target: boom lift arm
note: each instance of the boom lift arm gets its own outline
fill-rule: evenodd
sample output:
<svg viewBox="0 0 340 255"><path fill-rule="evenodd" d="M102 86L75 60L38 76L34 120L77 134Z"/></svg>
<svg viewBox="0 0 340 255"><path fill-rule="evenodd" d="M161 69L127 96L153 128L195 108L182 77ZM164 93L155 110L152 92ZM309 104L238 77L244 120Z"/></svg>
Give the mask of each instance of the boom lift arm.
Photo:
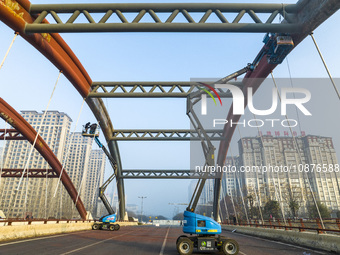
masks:
<svg viewBox="0 0 340 255"><path fill-rule="evenodd" d="M291 36L288 34L279 34L267 33L263 40L264 46L253 62L245 67L217 81L212 84L224 84L237 77L255 69L262 58L266 56L268 63L273 64L281 64L282 62L292 49L294 47L294 43ZM204 153L206 158L205 166L213 166L214 164L213 153L215 149L211 143L209 138L206 134L197 116L193 110L193 106L200 100L200 95L204 92L200 91L189 94L187 101L188 101L188 105L187 114L189 116L190 120L196 131L200 136ZM187 206L187 211L193 212L196 208L197 204L205 183L208 173L205 174L198 182L196 186L195 190L188 207ZM219 203L216 200L215 203ZM195 101L191 100L195 99Z"/></svg>
<svg viewBox="0 0 340 255"><path fill-rule="evenodd" d="M187 114L195 130L198 134L201 140L201 143L205 157L205 166L214 166L215 162L214 161L214 152L215 148L211 142L209 137L206 133L198 117L194 111L193 107L196 103L200 101L200 95L204 92L198 91L189 95L187 99ZM203 177L199 179L197 183L192 197L186 210L192 212L194 212L198 203L199 199L204 187L207 178L210 172L206 172ZM247 66L219 80L215 82L211 85L218 84L224 84L237 77L255 69L253 64L248 64Z"/></svg>
<svg viewBox="0 0 340 255"><path fill-rule="evenodd" d="M84 127L84 129L82 133L83 136L94 137L94 139L97 144L103 151L108 158L113 170L113 174L109 177L101 187L99 187L99 197L102 201L109 214L115 214L115 212L109 202L105 194L105 191L107 187L113 180L116 176L117 168L117 164L109 152L106 148L100 141L98 137L99 135L100 134L96 133L97 125L98 124L93 124L91 125L88 121Z"/></svg>

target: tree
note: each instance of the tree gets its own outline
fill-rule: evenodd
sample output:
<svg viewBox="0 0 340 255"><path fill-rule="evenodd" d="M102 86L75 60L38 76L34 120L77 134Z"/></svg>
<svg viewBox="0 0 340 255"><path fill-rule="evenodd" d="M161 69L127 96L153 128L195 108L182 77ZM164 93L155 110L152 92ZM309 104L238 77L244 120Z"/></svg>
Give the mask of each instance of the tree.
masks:
<svg viewBox="0 0 340 255"><path fill-rule="evenodd" d="M268 200L264 207L264 214L266 218L270 218L270 216L274 217L279 218L280 212L280 206L278 201L272 200Z"/></svg>
<svg viewBox="0 0 340 255"><path fill-rule="evenodd" d="M289 201L289 207L291 211L291 213L293 217L297 217L297 214L300 207L299 203L295 200L294 201L293 199Z"/></svg>
<svg viewBox="0 0 340 255"><path fill-rule="evenodd" d="M173 218L173 220L183 220L184 218L184 217L183 213L180 213L176 214Z"/></svg>
<svg viewBox="0 0 340 255"><path fill-rule="evenodd" d="M137 217L136 213L132 211L127 211L128 216L131 217Z"/></svg>
<svg viewBox="0 0 340 255"><path fill-rule="evenodd" d="M250 218L253 218L254 214L253 215L254 211L254 200L252 194L251 194L247 196L247 198L250 208L249 214Z"/></svg>
<svg viewBox="0 0 340 255"><path fill-rule="evenodd" d="M169 219L161 215L159 215L154 218L157 220L166 220Z"/></svg>
<svg viewBox="0 0 340 255"><path fill-rule="evenodd" d="M323 204L319 201L316 202L318 203L316 203L319 209L320 214L322 218L329 218L331 217L331 213L329 209ZM314 204L310 206L309 207L309 217L312 218L319 218L319 215L315 204Z"/></svg>

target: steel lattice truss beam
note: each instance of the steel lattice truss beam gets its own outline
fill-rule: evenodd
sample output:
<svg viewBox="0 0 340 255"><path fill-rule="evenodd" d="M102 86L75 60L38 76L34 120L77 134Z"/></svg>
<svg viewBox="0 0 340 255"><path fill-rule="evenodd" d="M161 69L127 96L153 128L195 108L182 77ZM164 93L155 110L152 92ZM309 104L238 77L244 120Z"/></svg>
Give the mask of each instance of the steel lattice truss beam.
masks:
<svg viewBox="0 0 340 255"><path fill-rule="evenodd" d="M93 82L91 89L92 89L88 96L89 97L108 97L112 98L121 97L127 98L140 97L152 98L157 97L170 97L185 98L191 93L195 90L195 84L192 82ZM219 89L219 96L222 98L229 98L233 96L229 91L224 91L221 89ZM234 82L230 84L241 86L243 82Z"/></svg>
<svg viewBox="0 0 340 255"><path fill-rule="evenodd" d="M301 31L301 25L294 23L290 16L298 11L296 4L263 4L221 3L125 3L121 4L115 3L108 3L106 4L32 4L30 10L32 16L39 15L33 24L26 24L25 33L90 32L260 32L297 33ZM280 15L285 18L286 22L282 24L277 18ZM43 22L46 17L50 24Z"/></svg>
<svg viewBox="0 0 340 255"><path fill-rule="evenodd" d="M0 129L0 140L27 140L15 129Z"/></svg>
<svg viewBox="0 0 340 255"><path fill-rule="evenodd" d="M51 169L29 169L25 171L24 177L27 177L28 174L28 178L57 178L59 177L55 171ZM2 169L1 177L15 177L19 178L22 176L23 172L24 169Z"/></svg>
<svg viewBox="0 0 340 255"><path fill-rule="evenodd" d="M192 171L190 170L123 170L122 173L122 177L125 179L197 179L202 178L204 173ZM216 178L214 176L210 174L207 178L209 179L214 178Z"/></svg>
<svg viewBox="0 0 340 255"><path fill-rule="evenodd" d="M187 141L200 140L198 133L194 130L155 130L157 129L151 130L114 130L113 136L110 140L121 141ZM205 130L209 136L211 140L218 141L222 140L223 130Z"/></svg>

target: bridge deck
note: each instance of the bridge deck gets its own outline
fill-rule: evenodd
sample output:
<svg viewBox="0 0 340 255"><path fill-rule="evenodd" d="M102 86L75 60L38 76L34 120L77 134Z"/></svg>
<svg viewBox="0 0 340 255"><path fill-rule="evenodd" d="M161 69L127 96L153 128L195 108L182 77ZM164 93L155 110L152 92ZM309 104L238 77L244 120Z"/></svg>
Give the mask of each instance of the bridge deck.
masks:
<svg viewBox="0 0 340 255"><path fill-rule="evenodd" d="M0 243L0 254L38 254L42 255L61 254L99 254L103 255L108 254L122 254L127 255L131 254L138 255L167 255L178 255L175 243L178 236L182 234L182 229L178 227L169 227L139 226L137 227L122 227L118 232L104 231L84 231L67 234L38 238L5 243ZM326 252L314 251L309 249L296 246L244 235L236 233L226 232L222 234L238 241L240 245L240 255L255 255L259 254L264 255L274 254L278 255L285 254L289 255L300 254L310 255L319 254L327 254ZM206 254L219 254L217 253L203 253Z"/></svg>

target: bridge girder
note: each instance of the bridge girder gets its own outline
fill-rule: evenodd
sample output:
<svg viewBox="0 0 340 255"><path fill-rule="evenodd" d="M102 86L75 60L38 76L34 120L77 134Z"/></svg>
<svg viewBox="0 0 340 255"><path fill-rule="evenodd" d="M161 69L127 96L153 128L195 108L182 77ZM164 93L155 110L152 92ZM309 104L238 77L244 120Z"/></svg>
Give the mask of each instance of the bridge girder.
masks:
<svg viewBox="0 0 340 255"><path fill-rule="evenodd" d="M2 169L1 177L4 178L9 178L7 177L16 178L21 178L21 176L31 178L59 178L59 175L52 169L29 169L23 174L24 169Z"/></svg>
<svg viewBox="0 0 340 255"><path fill-rule="evenodd" d="M202 178L204 173L200 172L197 172L193 170L123 170L122 173L122 178L127 179L197 179ZM207 178L207 179L214 178L214 175L210 174Z"/></svg>
<svg viewBox="0 0 340 255"><path fill-rule="evenodd" d="M27 140L21 135L20 131L19 133L16 129L0 129L0 140L7 140L5 141L12 140Z"/></svg>
<svg viewBox="0 0 340 255"><path fill-rule="evenodd" d="M181 98L185 98L189 96L195 89L195 82L93 82L91 87L91 91L87 97L114 98L155 98L172 97ZM217 89L221 98L231 98L232 95L229 90ZM242 88L242 82L233 82L228 84L230 84L238 86ZM209 84L210 82L204 82Z"/></svg>
<svg viewBox="0 0 340 255"><path fill-rule="evenodd" d="M162 130L151 129L147 130L114 130L113 136L112 136L111 140L118 141L199 141L201 140L198 134L195 130L187 130L183 129L173 130L174 129L168 130ZM225 138L222 138L223 134L223 130L204 130L209 135L210 139L215 141L219 141Z"/></svg>
<svg viewBox="0 0 340 255"><path fill-rule="evenodd" d="M298 11L297 5L293 4L255 4L233 3L126 3L122 4L118 3L109 3L105 4L37 4L31 5L30 12L31 15L39 15L37 19L31 24L26 24L25 33L99 32L244 32L263 33L267 32L280 33L296 33L300 32L302 28L301 24L296 23L289 17ZM276 18L279 14L288 22L284 23L278 22ZM48 20L53 24L42 23L50 15L52 18ZM229 20L225 14L231 14L235 14L234 18ZM62 21L61 15L70 14L67 18ZM177 23L176 18L180 16L183 16ZM131 19L128 17L134 15ZM199 17L193 17L199 14ZM267 17L259 17L262 15ZM84 16L81 20L80 16Z"/></svg>

